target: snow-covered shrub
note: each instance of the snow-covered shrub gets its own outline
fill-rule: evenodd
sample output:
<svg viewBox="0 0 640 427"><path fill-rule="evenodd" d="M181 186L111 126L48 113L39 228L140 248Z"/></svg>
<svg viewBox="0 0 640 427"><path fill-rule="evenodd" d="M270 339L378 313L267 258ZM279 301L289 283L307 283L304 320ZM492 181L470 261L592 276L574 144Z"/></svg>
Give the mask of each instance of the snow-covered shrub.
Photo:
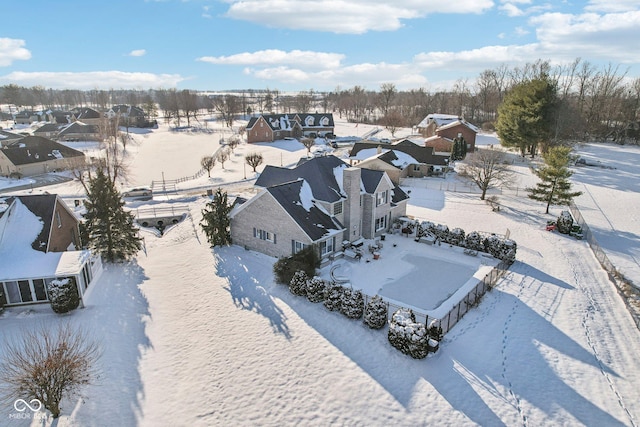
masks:
<svg viewBox="0 0 640 427"><path fill-rule="evenodd" d="M464 242L464 247L474 250L479 251L484 251L483 240L480 234L474 231L466 235Z"/></svg>
<svg viewBox="0 0 640 427"><path fill-rule="evenodd" d="M510 264L511 264L515 261L517 249L517 245L516 242L510 239L507 239L502 242L502 246L500 254L498 258Z"/></svg>
<svg viewBox="0 0 640 427"><path fill-rule="evenodd" d="M450 234L449 229L447 225L439 224L438 223L433 230L433 232L440 241L447 243L451 243L450 240Z"/></svg>
<svg viewBox="0 0 640 427"><path fill-rule="evenodd" d="M459 228L455 228L449 232L449 239L448 243L449 243L456 246L462 246L463 243L465 239L465 232L463 229Z"/></svg>
<svg viewBox="0 0 640 427"><path fill-rule="evenodd" d="M315 276L306 282L306 294L309 301L315 303L321 302L325 299L325 294L326 282L319 277Z"/></svg>
<svg viewBox="0 0 640 427"><path fill-rule="evenodd" d="M437 341L441 341L443 337L443 331L437 320L434 319L429 323L428 334L431 338L437 340Z"/></svg>
<svg viewBox="0 0 640 427"><path fill-rule="evenodd" d="M387 323L388 311L387 305L382 298L376 295L369 301L365 308L364 317L364 323L368 326L373 329L381 329Z"/></svg>
<svg viewBox="0 0 640 427"><path fill-rule="evenodd" d="M316 270L320 265L320 258L317 252L313 246L309 246L289 257L283 257L274 263L273 269L276 282L283 284L289 284L295 272L302 270L306 272L308 276L312 276L316 274Z"/></svg>
<svg viewBox="0 0 640 427"><path fill-rule="evenodd" d="M483 244L484 248L484 252L488 253L497 258L502 246L502 242L500 238L493 234L484 239Z"/></svg>
<svg viewBox="0 0 640 427"><path fill-rule="evenodd" d="M416 359L421 359L427 356L428 352L428 342L429 336L424 325L415 321L415 316L412 310L402 308L393 313L391 321L389 326L388 339L392 346L404 353Z"/></svg>
<svg viewBox="0 0 640 427"><path fill-rule="evenodd" d="M79 301L80 301L75 280L72 276L67 278L59 279L55 279L48 283L47 290L52 310L56 313L61 314L66 313L75 309L79 306Z"/></svg>
<svg viewBox="0 0 640 427"><path fill-rule="evenodd" d="M323 303L326 308L331 311L340 310L341 306L342 296L344 288L340 285L336 283L332 282L326 288L324 301Z"/></svg>
<svg viewBox="0 0 640 427"><path fill-rule="evenodd" d="M573 219L569 211L562 211L556 222L557 231L563 234L569 234L573 225Z"/></svg>
<svg viewBox="0 0 640 427"><path fill-rule="evenodd" d="M352 319L359 319L363 316L364 308L364 299L361 290L354 290L350 288L345 288L343 291L340 310L342 314Z"/></svg>
<svg viewBox="0 0 640 427"><path fill-rule="evenodd" d="M307 282L309 278L306 272L302 270L298 270L294 275L290 282L289 287L290 292L295 295L302 296L306 296Z"/></svg>

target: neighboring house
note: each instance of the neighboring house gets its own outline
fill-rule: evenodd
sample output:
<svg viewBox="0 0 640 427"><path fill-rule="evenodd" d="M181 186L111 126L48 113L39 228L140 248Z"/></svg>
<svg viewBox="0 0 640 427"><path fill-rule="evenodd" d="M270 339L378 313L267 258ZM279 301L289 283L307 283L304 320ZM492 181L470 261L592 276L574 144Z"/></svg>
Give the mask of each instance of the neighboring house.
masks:
<svg viewBox="0 0 640 427"><path fill-rule="evenodd" d="M12 132L9 132L4 130L0 130L0 147L3 147L12 143L20 139L24 138L24 135L17 134Z"/></svg>
<svg viewBox="0 0 640 427"><path fill-rule="evenodd" d="M349 153L350 164L363 168L378 170L386 172L394 184L398 185L403 177L423 177L438 174L448 165L449 155L435 155L432 147L424 147L406 139L392 144L365 142L356 142Z"/></svg>
<svg viewBox="0 0 640 427"><path fill-rule="evenodd" d="M26 136L11 143L5 146L0 149L0 175L9 176L27 176L36 175L53 171L68 169L83 165L85 161L85 157L84 153L53 141L49 139L37 136Z"/></svg>
<svg viewBox="0 0 640 427"><path fill-rule="evenodd" d="M112 119L119 116L119 125L124 126L142 128L154 126L157 122L147 120L146 114L145 114L143 109L137 106L129 105L116 105L109 109L105 114L109 119Z"/></svg>
<svg viewBox="0 0 640 427"><path fill-rule="evenodd" d="M56 140L61 129L68 125L68 124L47 123L37 129L33 133L33 135L54 140Z"/></svg>
<svg viewBox="0 0 640 427"><path fill-rule="evenodd" d="M57 140L62 141L101 141L102 138L99 126L94 124L86 124L80 121L76 121L68 125L64 125L57 135Z"/></svg>
<svg viewBox="0 0 640 427"><path fill-rule="evenodd" d="M293 114L277 114L261 115L250 119L246 127L247 135L247 140L250 143L265 142L271 142L285 138L318 137L333 137L335 126L332 113L322 114L305 114L295 113Z"/></svg>
<svg viewBox="0 0 640 427"><path fill-rule="evenodd" d="M464 138L467 143L467 152L471 152L475 151L476 134L480 131L476 126L468 122L461 117L455 115L441 114L429 114L426 118L421 121L417 126L419 132L427 138L437 135L438 136L452 140L460 135Z"/></svg>
<svg viewBox="0 0 640 427"><path fill-rule="evenodd" d="M14 117L14 122L17 124L24 124L29 125L33 123L41 120L41 117L35 112L27 110L17 113Z"/></svg>
<svg viewBox="0 0 640 427"><path fill-rule="evenodd" d="M103 117L101 113L89 107L77 107L71 110L71 121L80 121L87 124L99 125Z"/></svg>
<svg viewBox="0 0 640 427"><path fill-rule="evenodd" d="M436 135L424 139L424 147L431 147L435 155L444 155L449 156L451 153L453 145L453 140L451 139Z"/></svg>
<svg viewBox="0 0 640 427"><path fill-rule="evenodd" d="M102 265L99 257L92 256L90 251L80 249L78 219L62 200L57 195L30 195L0 198L0 280L1 302L5 305L21 305L48 302L47 284L56 279L73 278L76 284L80 298L84 296L89 285L98 277L102 270Z"/></svg>
<svg viewBox="0 0 640 427"><path fill-rule="evenodd" d="M395 185L384 172L351 167L333 155L301 160L296 167L290 169L271 166L266 167L256 182L256 186L264 188L257 195L245 202L235 206L231 213L231 235L233 243L276 257L289 256L310 245L316 246L323 261L341 249L344 241L352 242L362 238L372 239L388 231L394 219L405 215L408 195Z"/></svg>

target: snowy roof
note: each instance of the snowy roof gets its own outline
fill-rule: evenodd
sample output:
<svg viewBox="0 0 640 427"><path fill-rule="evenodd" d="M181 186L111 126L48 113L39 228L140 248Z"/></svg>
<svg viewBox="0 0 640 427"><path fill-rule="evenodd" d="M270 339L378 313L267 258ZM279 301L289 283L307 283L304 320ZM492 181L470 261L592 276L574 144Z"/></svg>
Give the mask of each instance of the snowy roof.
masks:
<svg viewBox="0 0 640 427"><path fill-rule="evenodd" d="M448 126L456 125L461 123L465 125L476 132L479 132L479 129L474 125L468 122L461 117L457 115L443 114L434 113L426 116L417 126L419 128L427 128L430 124L435 122L437 128L445 128Z"/></svg>
<svg viewBox="0 0 640 427"><path fill-rule="evenodd" d="M301 179L296 181L270 187L267 190L289 215L309 237L312 241L316 241L328 235L343 231L344 227L341 223L326 212L321 206L316 204L311 187L307 181Z"/></svg>
<svg viewBox="0 0 640 427"><path fill-rule="evenodd" d="M43 221L27 208L20 199L16 199L13 204L9 215L3 215L4 225L0 239L0 281L32 278L55 277L76 274L80 271L84 262L90 255L89 251L74 251L45 253L34 249L32 244L38 237L44 226Z"/></svg>
<svg viewBox="0 0 640 427"><path fill-rule="evenodd" d="M15 142L11 145L3 147L2 152L15 166L43 162L57 158L71 158L85 156L82 152L58 143L46 138L38 136L27 136Z"/></svg>

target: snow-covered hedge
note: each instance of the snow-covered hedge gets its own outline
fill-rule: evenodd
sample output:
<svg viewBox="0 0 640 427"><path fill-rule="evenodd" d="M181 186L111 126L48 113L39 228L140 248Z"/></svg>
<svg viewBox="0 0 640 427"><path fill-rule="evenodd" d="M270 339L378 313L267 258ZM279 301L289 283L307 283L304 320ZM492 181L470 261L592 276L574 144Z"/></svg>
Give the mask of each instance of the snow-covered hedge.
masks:
<svg viewBox="0 0 640 427"><path fill-rule="evenodd" d="M381 329L387 323L388 311L387 305L382 298L376 295L369 301L365 308L364 317L364 323L368 326L373 329Z"/></svg>
<svg viewBox="0 0 640 427"><path fill-rule="evenodd" d="M306 294L309 301L315 303L322 302L325 298L325 294L327 283L318 276L314 276L314 277L308 280L306 284Z"/></svg>
<svg viewBox="0 0 640 427"><path fill-rule="evenodd" d="M358 319L362 318L364 310L364 299L361 290L354 290L350 288L344 288L342 294L341 304L340 308L340 312L349 318L354 319Z"/></svg>
<svg viewBox="0 0 640 427"><path fill-rule="evenodd" d="M56 313L61 314L66 313L75 309L79 306L79 296L75 280L73 277L51 280L47 286L47 290L52 310Z"/></svg>
<svg viewBox="0 0 640 427"><path fill-rule="evenodd" d="M326 287L324 302L323 303L326 308L331 311L339 310L341 309L343 288L340 284L332 283Z"/></svg>
<svg viewBox="0 0 640 427"><path fill-rule="evenodd" d="M515 241L508 239L503 239L494 234L484 238L481 233L475 231L465 234L464 230L460 228L449 229L446 225L438 224L428 221L424 221L418 224L417 237L428 236L433 236L443 243L488 253L496 258L510 263L514 263L517 250L517 246Z"/></svg>
<svg viewBox="0 0 640 427"><path fill-rule="evenodd" d="M289 287L290 292L295 295L302 296L306 296L307 292L307 282L309 278L306 272L300 270L295 273L290 282Z"/></svg>
<svg viewBox="0 0 640 427"><path fill-rule="evenodd" d="M426 357L429 351L429 337L424 324L417 323L413 311L409 309L402 308L393 313L391 321L389 325L388 339L392 346L404 353L416 359L421 359Z"/></svg>

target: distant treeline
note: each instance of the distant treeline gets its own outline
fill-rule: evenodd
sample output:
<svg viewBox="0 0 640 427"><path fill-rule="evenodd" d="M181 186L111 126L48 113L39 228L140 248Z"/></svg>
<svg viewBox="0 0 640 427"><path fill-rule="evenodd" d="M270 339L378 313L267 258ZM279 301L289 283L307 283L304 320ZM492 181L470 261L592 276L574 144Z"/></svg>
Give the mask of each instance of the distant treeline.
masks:
<svg viewBox="0 0 640 427"><path fill-rule="evenodd" d="M11 84L0 87L0 104L15 105L17 110L42 108L66 110L80 106L89 106L102 111L116 104L136 105L177 126L194 124L204 112L218 116L230 126L235 119L261 113L332 112L352 122L378 124L391 129L416 126L429 113L455 114L484 129L492 130L497 117L498 107L511 88L522 82L538 78L550 79L557 91L557 115L555 135L557 139L603 140L607 139L619 142L638 142L638 122L640 111L640 78L628 78L625 71L614 65L599 67L579 58L568 64L552 66L549 61L539 60L520 67L501 66L483 71L475 80L458 79L451 90L437 91L422 88L400 91L391 83L382 84L377 90L368 90L360 86L344 89L339 87L330 92L304 91L295 93L266 89L233 90L220 92L168 89L128 90L121 89L97 90L48 89L38 86L27 88Z"/></svg>

